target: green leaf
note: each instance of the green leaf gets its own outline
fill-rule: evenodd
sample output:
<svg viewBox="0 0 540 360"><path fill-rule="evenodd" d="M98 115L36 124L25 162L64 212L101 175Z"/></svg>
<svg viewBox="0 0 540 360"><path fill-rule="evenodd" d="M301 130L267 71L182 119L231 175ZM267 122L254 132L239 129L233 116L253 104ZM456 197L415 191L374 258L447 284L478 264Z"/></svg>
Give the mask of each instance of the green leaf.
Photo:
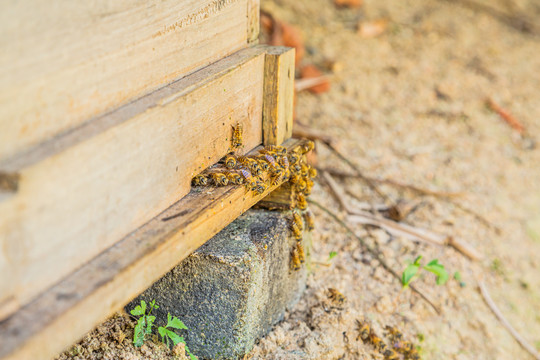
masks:
<svg viewBox="0 0 540 360"><path fill-rule="evenodd" d="M424 257L421 255L419 256L415 259L413 264L419 266L420 266L420 260Z"/></svg>
<svg viewBox="0 0 540 360"><path fill-rule="evenodd" d="M456 271L453 276L455 280L459 281L463 280L462 279L460 272Z"/></svg>
<svg viewBox="0 0 540 360"><path fill-rule="evenodd" d="M415 263L408 265L406 269L404 271L402 275L402 287L407 288L414 277L418 272L420 265L417 265L415 260Z"/></svg>
<svg viewBox="0 0 540 360"><path fill-rule="evenodd" d="M335 251L331 251L329 254L328 261L332 260L334 257L338 255L339 254Z"/></svg>
<svg viewBox="0 0 540 360"><path fill-rule="evenodd" d="M436 281L437 285L444 285L447 281L449 277L449 276L446 270L442 264L438 263L438 259L434 259L425 266L424 269L431 272L436 275Z"/></svg>
<svg viewBox="0 0 540 360"><path fill-rule="evenodd" d="M172 346L176 346L179 342L184 342L184 338L178 335L172 331L171 330L167 330L167 334L171 340L172 340L174 345Z"/></svg>
<svg viewBox="0 0 540 360"><path fill-rule="evenodd" d="M154 298L150 304L151 308L154 309L158 309L159 307L156 303Z"/></svg>
<svg viewBox="0 0 540 360"><path fill-rule="evenodd" d="M134 329L134 335L133 340L134 346L138 347L142 346L144 342L145 330L145 324L144 317L142 317L138 319L137 324Z"/></svg>
<svg viewBox="0 0 540 360"><path fill-rule="evenodd" d="M146 312L146 302L143 300L141 300L141 305L137 305L130 313L135 316L142 315L144 315Z"/></svg>
<svg viewBox="0 0 540 360"><path fill-rule="evenodd" d="M171 319L170 320L168 316L168 320L167 327L169 327L177 329L188 329L183 322L176 317L174 317Z"/></svg>
<svg viewBox="0 0 540 360"><path fill-rule="evenodd" d="M161 341L167 345L168 348L169 346L169 340L167 334L167 329L164 327L159 327L158 329L158 333L161 335L162 339Z"/></svg>
<svg viewBox="0 0 540 360"><path fill-rule="evenodd" d="M154 316L146 316L147 322L146 333L149 334L152 332L152 327L155 321L156 317Z"/></svg>

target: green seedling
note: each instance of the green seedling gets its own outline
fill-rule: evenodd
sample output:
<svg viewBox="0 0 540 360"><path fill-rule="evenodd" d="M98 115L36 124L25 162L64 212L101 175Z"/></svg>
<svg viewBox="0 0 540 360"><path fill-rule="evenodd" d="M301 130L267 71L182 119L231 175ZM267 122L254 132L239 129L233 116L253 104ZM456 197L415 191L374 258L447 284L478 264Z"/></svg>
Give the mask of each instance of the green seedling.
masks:
<svg viewBox="0 0 540 360"><path fill-rule="evenodd" d="M459 282L460 287L462 287L462 288L466 286L466 284L462 279L460 272L456 271L453 276L455 280Z"/></svg>
<svg viewBox="0 0 540 360"><path fill-rule="evenodd" d="M449 277L447 272L443 265L439 263L437 259L432 260L426 265L422 265L421 262L422 256L418 256L414 261L414 262L408 265L402 274L402 285L403 289L407 289L412 281L419 277L419 274L422 269L426 270L436 275L436 281L437 285L444 285Z"/></svg>
<svg viewBox="0 0 540 360"><path fill-rule="evenodd" d="M134 308L130 313L135 316L140 316L137 321L137 324L134 329L134 333L133 342L136 347L140 347L144 344L145 338L147 335L151 334L154 323L156 317L151 315L153 310L160 307L155 303L155 300L149 303L149 309L148 314L146 313L147 307L147 303L143 300L141 300L141 303Z"/></svg>
<svg viewBox="0 0 540 360"><path fill-rule="evenodd" d="M331 251L329 254L328 261L329 262L336 256L339 254L335 251Z"/></svg>
<svg viewBox="0 0 540 360"><path fill-rule="evenodd" d="M159 308L154 299L148 305L149 309L147 314L147 303L143 300L140 301L142 302L129 312L134 316L139 316L134 331L133 343L136 347L140 347L144 344L146 336L151 334L156 317L151 315L152 311ZM181 330L183 329L188 330L187 326L179 319L168 313L167 316L167 325L158 327L158 332L161 337L161 341L169 348L171 342L175 346L179 343L183 343L186 351L191 360L197 360L197 357L191 353L185 341L184 337L180 336L174 332L174 329Z"/></svg>

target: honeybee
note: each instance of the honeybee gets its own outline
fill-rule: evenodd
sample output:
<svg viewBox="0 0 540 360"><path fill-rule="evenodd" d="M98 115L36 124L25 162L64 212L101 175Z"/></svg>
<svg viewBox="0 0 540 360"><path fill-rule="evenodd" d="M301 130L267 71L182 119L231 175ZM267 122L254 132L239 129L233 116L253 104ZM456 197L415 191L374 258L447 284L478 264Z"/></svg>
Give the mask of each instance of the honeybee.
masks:
<svg viewBox="0 0 540 360"><path fill-rule="evenodd" d="M296 247L297 245L297 249L299 260L302 264L305 262L305 254L303 244L302 246L301 242L297 242Z"/></svg>
<svg viewBox="0 0 540 360"><path fill-rule="evenodd" d="M297 163L293 165L290 168L291 172L294 174L300 174L301 172L302 167L301 167L300 163Z"/></svg>
<svg viewBox="0 0 540 360"><path fill-rule="evenodd" d="M383 340L374 333L373 330L371 330L369 336L369 340L372 345L376 348L377 348L378 350L383 342Z"/></svg>
<svg viewBox="0 0 540 360"><path fill-rule="evenodd" d="M358 342L358 338L362 339L365 343L366 340L368 340L370 333L370 327L368 323L364 321L365 322L361 322L358 320L356 320L358 332L359 333L356 339Z"/></svg>
<svg viewBox="0 0 540 360"><path fill-rule="evenodd" d="M413 349L406 354L405 359L410 360L421 360L421 358L416 349L413 348Z"/></svg>
<svg viewBox="0 0 540 360"><path fill-rule="evenodd" d="M277 168L278 166L278 165L275 159L272 155L267 154L263 154L262 156L266 162L268 162L272 168L273 169Z"/></svg>
<svg viewBox="0 0 540 360"><path fill-rule="evenodd" d="M411 342L407 341L397 341L393 343L393 349L398 352L401 353L409 353L413 348L413 346Z"/></svg>
<svg viewBox="0 0 540 360"><path fill-rule="evenodd" d="M307 178L309 173L309 166L305 164L301 164L301 168L300 173L302 177Z"/></svg>
<svg viewBox="0 0 540 360"><path fill-rule="evenodd" d="M228 179L225 174L217 172L214 172L210 174L210 176L215 186L224 186L228 185Z"/></svg>
<svg viewBox="0 0 540 360"><path fill-rule="evenodd" d="M258 195L259 195L263 193L267 188L266 184L265 184L261 181L260 180L256 180L256 184L255 189L251 189Z"/></svg>
<svg viewBox="0 0 540 360"><path fill-rule="evenodd" d="M310 166L308 172L308 177L313 179L314 178L317 176L317 170L313 167Z"/></svg>
<svg viewBox="0 0 540 360"><path fill-rule="evenodd" d="M259 162L255 159L249 157L243 156L239 157L238 158L238 162L249 169L255 176L259 175L261 171L259 164Z"/></svg>
<svg viewBox="0 0 540 360"><path fill-rule="evenodd" d="M309 140L303 145L301 150L303 154L304 154L314 149L315 145L313 141Z"/></svg>
<svg viewBox="0 0 540 360"><path fill-rule="evenodd" d="M277 168L276 171L273 172L271 176L271 184L274 185L278 185L282 179L283 177L283 171L281 168Z"/></svg>
<svg viewBox="0 0 540 360"><path fill-rule="evenodd" d="M300 159L300 156L296 153L293 152L287 155L288 157L289 163L292 165L296 164Z"/></svg>
<svg viewBox="0 0 540 360"><path fill-rule="evenodd" d="M231 155L227 155L224 160L224 164L227 169L232 169L236 168L237 164L237 161L235 157Z"/></svg>
<svg viewBox="0 0 540 360"><path fill-rule="evenodd" d="M311 179L307 179L306 182L306 189L304 190L304 194L306 195L310 195L311 193L311 191L314 185L314 183Z"/></svg>
<svg viewBox="0 0 540 360"><path fill-rule="evenodd" d="M301 179L296 184L296 190L300 192L304 192L306 190L307 186L307 182Z"/></svg>
<svg viewBox="0 0 540 360"><path fill-rule="evenodd" d="M244 179L246 188L250 190L255 191L255 190L257 186L257 181L251 174L247 169L242 168L238 170L240 171L240 173Z"/></svg>
<svg viewBox="0 0 540 360"><path fill-rule="evenodd" d="M195 186L206 186L208 183L208 179L206 175L202 174L197 174L192 180L192 184Z"/></svg>
<svg viewBox="0 0 540 360"><path fill-rule="evenodd" d="M300 269L301 265L299 257L297 248L296 247L292 249L291 256L291 268L296 271Z"/></svg>
<svg viewBox="0 0 540 360"><path fill-rule="evenodd" d="M240 174L234 172L230 172L226 174L228 180L230 184L239 185L244 183L244 179L243 178Z"/></svg>
<svg viewBox="0 0 540 360"><path fill-rule="evenodd" d="M304 226L301 215L295 211L294 213L293 211L293 223L297 225L299 229L303 230Z"/></svg>
<svg viewBox="0 0 540 360"><path fill-rule="evenodd" d="M294 235L297 240L302 239L302 230L298 227L296 223L292 223L291 225L291 229Z"/></svg>
<svg viewBox="0 0 540 360"><path fill-rule="evenodd" d="M397 328L386 325L385 328L385 330L389 333L392 340L398 340L402 339L403 335L402 334Z"/></svg>
<svg viewBox="0 0 540 360"><path fill-rule="evenodd" d="M342 305L345 303L346 299L346 297L337 290L333 288L328 288L328 293L327 295L329 299L333 302L337 304Z"/></svg>
<svg viewBox="0 0 540 360"><path fill-rule="evenodd" d="M269 164L265 160L259 159L258 158L258 163L260 168L265 172L269 171Z"/></svg>
<svg viewBox="0 0 540 360"><path fill-rule="evenodd" d="M292 184L296 184L301 179L299 175L294 173L290 175L289 182Z"/></svg>
<svg viewBox="0 0 540 360"><path fill-rule="evenodd" d="M302 194L297 194L296 201L297 199L297 207L301 210L306 210L307 208L307 202L305 196Z"/></svg>
<svg viewBox="0 0 540 360"><path fill-rule="evenodd" d="M313 213L309 210L303 214L305 224L305 228L309 231L312 231L314 228L314 217Z"/></svg>
<svg viewBox="0 0 540 360"><path fill-rule="evenodd" d="M237 123L236 127L234 126L233 125L232 137L231 141L233 150L234 149L236 149L242 146L242 139L243 129L241 124Z"/></svg>
<svg viewBox="0 0 540 360"><path fill-rule="evenodd" d="M289 163L288 158L286 155L282 155L282 156L277 157L278 164L279 164L286 169L290 168L289 167Z"/></svg>
<svg viewBox="0 0 540 360"><path fill-rule="evenodd" d="M382 354L384 355L385 359L386 360L397 360L399 359L399 355L393 350L390 349L386 349Z"/></svg>

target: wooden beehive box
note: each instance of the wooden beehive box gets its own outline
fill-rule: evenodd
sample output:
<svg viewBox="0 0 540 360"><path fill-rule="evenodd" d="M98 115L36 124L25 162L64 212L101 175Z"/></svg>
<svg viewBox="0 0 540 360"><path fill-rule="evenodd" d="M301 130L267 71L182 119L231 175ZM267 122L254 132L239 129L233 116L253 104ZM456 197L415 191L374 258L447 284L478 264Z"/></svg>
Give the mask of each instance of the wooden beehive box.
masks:
<svg viewBox="0 0 540 360"><path fill-rule="evenodd" d="M232 126L240 123L244 130L244 153L262 144L297 144L291 139L294 68L294 50L257 45L259 4L257 0L201 0L103 1L74 2L58 0L39 3L29 0L0 4L0 169L0 359L34 359L52 357L134 297L274 188L257 197L236 186L200 192L190 190L190 179L228 153Z"/></svg>

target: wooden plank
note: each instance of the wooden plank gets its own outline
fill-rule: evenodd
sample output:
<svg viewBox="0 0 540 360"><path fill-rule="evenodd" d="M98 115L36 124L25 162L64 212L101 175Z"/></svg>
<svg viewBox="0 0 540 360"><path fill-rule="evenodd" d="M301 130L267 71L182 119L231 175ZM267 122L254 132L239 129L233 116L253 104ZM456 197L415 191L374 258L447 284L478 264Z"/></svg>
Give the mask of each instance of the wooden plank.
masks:
<svg viewBox="0 0 540 360"><path fill-rule="evenodd" d="M247 9L248 17L247 40L249 44L254 44L258 43L258 40L260 28L260 0L248 0L248 11Z"/></svg>
<svg viewBox="0 0 540 360"><path fill-rule="evenodd" d="M268 47L265 63L264 104L263 113L263 140L265 145L278 145L292 136L293 112L295 51L293 48L279 47Z"/></svg>
<svg viewBox="0 0 540 360"><path fill-rule="evenodd" d="M248 0L189 0L107 1L103 0L83 1L57 0L46 1L21 0L3 2L0 6L0 119L0 161L27 150L52 137L71 130L90 119L131 101L247 46L247 33L245 29L257 19L250 18L254 13L247 13Z"/></svg>
<svg viewBox="0 0 540 360"><path fill-rule="evenodd" d="M262 143L262 98L264 63L264 47L256 47L243 50L206 68L92 122L62 137L43 144L37 149L11 161L0 163L0 172L18 174L19 178L17 192L0 204L0 314L5 316L107 248L127 234L143 224L189 192L191 177L217 161L229 151L232 126L239 122L243 126L245 150Z"/></svg>
<svg viewBox="0 0 540 360"><path fill-rule="evenodd" d="M67 278L47 291L37 299L0 324L0 358L7 360L43 359L54 356L64 348L81 337L100 322L118 310L236 218L278 186L271 187L258 197L249 192L242 186L226 186L228 187L195 189L187 196L72 274ZM289 139L285 144L289 149L302 144L301 140Z"/></svg>

